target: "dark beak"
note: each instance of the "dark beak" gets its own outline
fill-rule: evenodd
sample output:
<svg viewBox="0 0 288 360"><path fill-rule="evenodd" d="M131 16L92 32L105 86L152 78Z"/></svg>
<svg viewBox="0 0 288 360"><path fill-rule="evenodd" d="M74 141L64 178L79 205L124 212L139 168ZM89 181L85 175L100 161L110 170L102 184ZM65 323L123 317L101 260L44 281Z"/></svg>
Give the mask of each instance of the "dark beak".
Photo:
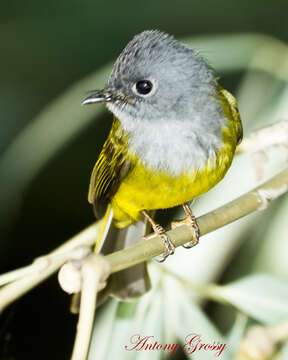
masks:
<svg viewBox="0 0 288 360"><path fill-rule="evenodd" d="M88 97L83 101L82 100L82 105L100 103L105 103L110 102L114 100L113 96L111 92L105 89L101 89L103 90L97 90L94 92Z"/></svg>

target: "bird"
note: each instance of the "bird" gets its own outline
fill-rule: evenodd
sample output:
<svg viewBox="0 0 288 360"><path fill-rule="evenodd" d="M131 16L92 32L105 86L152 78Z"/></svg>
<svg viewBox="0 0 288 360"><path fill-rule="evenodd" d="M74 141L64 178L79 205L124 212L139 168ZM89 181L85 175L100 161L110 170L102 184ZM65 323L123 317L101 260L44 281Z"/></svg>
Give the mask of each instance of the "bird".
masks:
<svg viewBox="0 0 288 360"><path fill-rule="evenodd" d="M147 224L151 225L155 235L160 236L164 246L164 251L160 261L164 260L176 250L162 226L154 221L153 212L182 205L187 218L172 223L173 228L185 224L191 227L194 239L184 246L189 248L197 244L200 236L199 229L189 203L212 188L224 177L232 162L236 147L241 141L243 134L242 124L236 100L233 95L220 86L219 79L214 70L197 50L190 48L170 35L158 30L146 30L133 37L116 60L109 78L103 89L91 91L90 95L81 103L85 105L104 103L113 114L114 119L110 132L92 172L89 187L88 201L92 204L97 219L102 219L102 227L97 242L98 252L101 247L108 253L132 244L137 240L136 234L140 232L147 238ZM129 271L132 278L131 283L142 284L142 290L138 291L131 285L127 296L132 297L145 291L150 285L148 281L142 281L146 274L138 264L139 271ZM114 235L107 240L113 226ZM115 235L115 228L118 233L118 239Z"/></svg>

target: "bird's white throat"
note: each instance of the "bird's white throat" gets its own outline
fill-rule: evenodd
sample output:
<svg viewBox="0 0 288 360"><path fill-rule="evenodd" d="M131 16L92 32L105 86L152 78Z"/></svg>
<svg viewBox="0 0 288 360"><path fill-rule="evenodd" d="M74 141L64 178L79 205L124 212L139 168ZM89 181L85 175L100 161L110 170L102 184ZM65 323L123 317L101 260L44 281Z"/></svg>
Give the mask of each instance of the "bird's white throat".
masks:
<svg viewBox="0 0 288 360"><path fill-rule="evenodd" d="M184 172L192 172L196 169L202 170L205 168L208 159L214 160L216 166L216 150L220 149L223 145L222 137L221 137L213 131L204 131L198 118L191 122L191 119L176 121L168 121L164 119L157 119L152 126L148 123L129 118L129 116L112 103L106 105L115 115L120 121L123 128L129 135L129 151L137 156L142 163L149 168L155 171L164 171L177 176Z"/></svg>

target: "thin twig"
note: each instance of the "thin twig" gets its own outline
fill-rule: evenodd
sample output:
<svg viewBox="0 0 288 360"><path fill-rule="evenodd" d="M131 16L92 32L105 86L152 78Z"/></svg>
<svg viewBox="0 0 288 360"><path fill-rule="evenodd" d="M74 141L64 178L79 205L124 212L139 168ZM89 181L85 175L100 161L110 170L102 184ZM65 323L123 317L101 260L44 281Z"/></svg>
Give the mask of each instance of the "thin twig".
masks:
<svg viewBox="0 0 288 360"><path fill-rule="evenodd" d="M60 246L51 252L50 255L58 254L67 252L81 246L93 246L96 240L100 225L101 221L99 221L92 224L83 230L78 234L77 234Z"/></svg>
<svg viewBox="0 0 288 360"><path fill-rule="evenodd" d="M286 192L288 188L288 169L286 169L255 189L217 209L197 219L201 236L217 229L242 217L249 214L254 211L263 209L267 207L270 201ZM90 245L95 241L98 231L99 223L95 223L74 237L65 244L47 256L49 263L45 269L40 272L35 273L14 282L4 287L0 291L0 310L2 310L9 304L36 286L51 275L61 267L64 263L72 258L73 250L71 254L69 251L80 244ZM116 252L105 257L111 268L111 272L113 273L150 259L161 254L163 250L162 240L158 236L123 250ZM175 247L182 245L192 240L193 235L189 227L183 226L167 232ZM64 256L54 261L60 253Z"/></svg>
<svg viewBox="0 0 288 360"><path fill-rule="evenodd" d="M109 266L102 256L93 253L88 256L83 265L81 270L83 279L82 286L79 318L77 328L76 339L74 345L73 352L71 360L81 360L87 358L90 344L95 312L98 288L101 282L105 282L109 272Z"/></svg>
<svg viewBox="0 0 288 360"><path fill-rule="evenodd" d="M0 276L0 283L1 285L11 282L11 284L4 286L0 291L0 310L36 286L55 272L67 261L71 259L74 249L82 245L91 246L94 244L98 231L101 222L96 222L47 255L40 258L30 265L13 271ZM203 235L240 218L254 211L265 208L271 200L287 191L288 182L287 177L288 170L285 170L269 180L264 184L235 200L208 214L204 215L197 219L201 234ZM140 243L132 247L107 256L107 260L111 266L111 271L115 272L141 262L145 261L162 253L162 241L157 237L148 241ZM287 147L288 139L288 121L282 121L260 130L252 134L246 139L244 139L237 152L253 152L265 149L270 146L282 145ZM168 232L176 247L191 240L191 232L187 227L183 226ZM268 140L273 133L272 140Z"/></svg>
<svg viewBox="0 0 288 360"><path fill-rule="evenodd" d="M44 277L41 281L45 279L45 272L47 271L48 276L50 276L50 270L48 269L49 265L53 262L56 257L64 253L68 253L74 250L75 248L83 246L92 246L94 243L98 233L100 222L96 222L85 229L57 248L47 255L45 255L35 259L33 263L29 265L0 275L0 286L4 285L22 278L29 274L33 274L42 272ZM46 259L46 264L44 260L44 259ZM40 263L39 259L42 261ZM37 285L37 283L34 284ZM0 292L1 295L1 289Z"/></svg>
<svg viewBox="0 0 288 360"><path fill-rule="evenodd" d="M37 263L33 263L29 265L24 267L19 268L3 274L0 277L0 286L2 286L17 280L23 277L36 272L38 269L39 271L39 267Z"/></svg>
<svg viewBox="0 0 288 360"><path fill-rule="evenodd" d="M213 231L245 216L255 211L265 209L272 200L287 192L288 188L288 168L287 168L264 183L251 191L207 214L200 216L197 220L199 227L201 236ZM160 255L163 251L163 243L160 237L153 237L153 238L130 247L113 253L105 257L109 263L111 268L111 273L117 272ZM167 232L168 236L176 247L184 244L192 240L193 234L189 227L184 225Z"/></svg>
<svg viewBox="0 0 288 360"><path fill-rule="evenodd" d="M11 303L35 287L54 273L66 262L76 257L77 258L82 255L88 254L86 249L83 254L83 245L90 246L95 242L99 227L99 222L93 224L72 238L64 244L49 254L36 259L34 264L30 265L35 269L27 276L27 267L21 268L17 274L17 280L5 286L0 289L0 312ZM0 281L2 280L2 276L7 279L11 276L11 272L0 276Z"/></svg>
<svg viewBox="0 0 288 360"><path fill-rule="evenodd" d="M270 201L286 192L288 188L288 169L286 169L255 189L217 209L197 219L201 236L217 229L242 217L249 214L254 211L263 209L267 207ZM74 237L64 245L57 249L48 256L50 263L45 269L16 281L4 287L0 291L0 310L36 286L56 271L67 261L71 259L70 249L81 244L91 245L95 240L98 232L99 223L95 223ZM163 250L162 240L158 236L123 250L116 252L105 257L111 268L111 272L113 273L150 259L161 254ZM184 244L192 240L193 235L189 227L182 226L168 232L170 238L176 247ZM54 262L54 256L63 254L63 257Z"/></svg>
<svg viewBox="0 0 288 360"><path fill-rule="evenodd" d="M222 286L214 284L207 284L197 283L187 279L181 276L175 272L162 265L161 266L153 264L153 266L157 266L164 274L168 274L176 279L185 286L191 289L204 298L209 298L207 299L212 300L221 304L230 304L229 301L222 296L219 290L223 287Z"/></svg>
<svg viewBox="0 0 288 360"><path fill-rule="evenodd" d="M288 319L271 325L265 326L259 326L259 325L250 327L246 335L242 340L239 349L239 351L236 357L236 360L266 360L270 359L277 349L277 346L282 342L288 339Z"/></svg>
<svg viewBox="0 0 288 360"><path fill-rule="evenodd" d="M237 148L236 151L237 154L251 152L256 152L264 150L267 150L268 147L281 146L288 146L288 120L282 120L271 125L258 130L243 139L243 140Z"/></svg>
<svg viewBox="0 0 288 360"><path fill-rule="evenodd" d="M253 168L256 183L260 181L262 177L265 165L268 161L268 151L266 150L271 150L273 148L279 148L284 155L287 162L288 158L288 120L282 120L271 125L254 132L248 136L244 138L240 145L236 148L236 155L244 153L251 153L252 156Z"/></svg>

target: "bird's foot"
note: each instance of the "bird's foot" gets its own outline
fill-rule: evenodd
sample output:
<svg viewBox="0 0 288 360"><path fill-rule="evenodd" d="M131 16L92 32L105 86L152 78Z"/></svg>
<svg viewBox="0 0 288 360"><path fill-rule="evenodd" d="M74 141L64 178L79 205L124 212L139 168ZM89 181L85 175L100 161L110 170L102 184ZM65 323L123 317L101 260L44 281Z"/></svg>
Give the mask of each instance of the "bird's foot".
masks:
<svg viewBox="0 0 288 360"><path fill-rule="evenodd" d="M186 218L182 220L172 222L171 224L171 228L174 229L177 227L182 226L184 225L189 226L193 234L193 240L183 245L184 248L190 248L198 244L200 235L199 227L196 220L195 216L193 215L191 210L188 204L184 204L183 207L184 210L186 215Z"/></svg>
<svg viewBox="0 0 288 360"><path fill-rule="evenodd" d="M149 221L154 231L154 233L150 235L146 236L143 237L144 241L152 238L158 236L160 237L163 243L165 251L164 252L160 257L156 259L159 262L164 262L169 255L173 255L175 251L175 247L174 245L166 233L165 229L160 225L154 222L154 220L150 217L146 211L142 211L147 220Z"/></svg>

